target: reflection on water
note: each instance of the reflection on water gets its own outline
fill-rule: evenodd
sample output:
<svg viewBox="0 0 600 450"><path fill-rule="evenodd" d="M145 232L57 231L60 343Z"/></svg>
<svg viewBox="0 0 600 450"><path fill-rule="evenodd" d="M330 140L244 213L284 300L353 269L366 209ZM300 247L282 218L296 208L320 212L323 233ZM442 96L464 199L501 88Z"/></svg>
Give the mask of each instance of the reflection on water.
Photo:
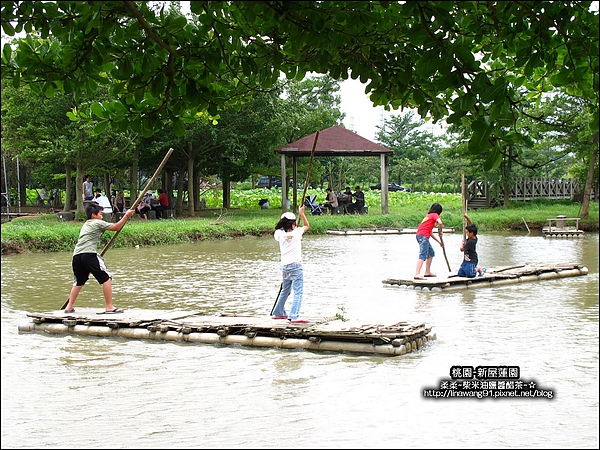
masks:
<svg viewBox="0 0 600 450"><path fill-rule="evenodd" d="M67 297L72 279L70 253L17 255L2 257L2 448L112 447L117 448L165 447L242 448L371 448L480 446L513 448L528 447L598 448L598 235L587 234L583 239L545 239L539 236L481 233L478 248L482 266L506 266L529 262L580 262L590 269L587 276L447 293L430 293L383 286L382 279L413 275L418 249L414 235L356 236L306 236L304 244L305 295L301 314L308 316L334 316L343 309L345 316L371 322L426 322L439 337L411 355L392 358L373 356L194 344L17 333L17 325L29 311L57 310ZM153 248L111 249L105 259L114 276L114 299L118 307L197 310L207 314L223 312L256 315L269 314L281 283L276 242L267 237ZM439 385L454 365L520 365L522 376L555 391L555 399L437 400L423 398L422 388ZM102 290L92 279L79 296L76 306L103 308ZM450 267L456 271L461 263L460 235L444 234ZM435 244L434 272L445 273L446 266L441 249Z"/></svg>

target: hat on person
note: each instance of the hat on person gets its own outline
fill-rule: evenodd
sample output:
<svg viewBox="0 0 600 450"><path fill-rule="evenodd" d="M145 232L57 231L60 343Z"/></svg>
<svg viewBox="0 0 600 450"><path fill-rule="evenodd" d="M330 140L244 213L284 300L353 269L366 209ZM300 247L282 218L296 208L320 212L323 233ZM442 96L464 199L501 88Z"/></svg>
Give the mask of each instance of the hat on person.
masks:
<svg viewBox="0 0 600 450"><path fill-rule="evenodd" d="M152 191L151 190L147 191L146 195L147 194L148 194L152 195Z"/></svg>
<svg viewBox="0 0 600 450"><path fill-rule="evenodd" d="M281 219L296 220L296 217L294 213L290 212L286 212L281 215Z"/></svg>

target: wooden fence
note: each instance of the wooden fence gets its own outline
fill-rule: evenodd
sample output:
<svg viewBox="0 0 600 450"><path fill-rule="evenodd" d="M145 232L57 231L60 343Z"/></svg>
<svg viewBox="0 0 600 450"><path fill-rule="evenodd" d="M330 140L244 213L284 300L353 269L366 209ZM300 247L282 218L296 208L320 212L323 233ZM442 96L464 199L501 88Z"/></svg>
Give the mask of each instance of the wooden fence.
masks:
<svg viewBox="0 0 600 450"><path fill-rule="evenodd" d="M508 194L511 201L527 201L537 198L560 199L572 199L577 188L577 184L571 179L560 179L560 180L544 178L518 178L511 183ZM469 208L488 208L504 200L505 194L502 185L498 190L497 198L493 197L491 193L494 189L494 186L479 180L472 180L467 187L467 200Z"/></svg>

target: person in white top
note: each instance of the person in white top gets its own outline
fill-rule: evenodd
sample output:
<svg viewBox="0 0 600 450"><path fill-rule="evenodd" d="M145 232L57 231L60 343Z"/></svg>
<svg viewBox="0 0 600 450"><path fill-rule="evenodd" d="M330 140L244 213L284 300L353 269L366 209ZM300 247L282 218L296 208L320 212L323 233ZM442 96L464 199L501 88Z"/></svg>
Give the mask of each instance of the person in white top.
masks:
<svg viewBox="0 0 600 450"><path fill-rule="evenodd" d="M293 324L309 323L310 321L299 319L299 316L303 293L303 278L301 248L301 242L303 234L309 229L310 225L305 214L304 205L299 208L299 214L303 222L303 227L297 226L295 214L288 212L284 213L275 227L274 238L279 243L281 255L282 274L283 278L279 295L271 313L274 319L286 319ZM288 316L285 310L285 304L293 288L294 292L294 299Z"/></svg>
<svg viewBox="0 0 600 450"><path fill-rule="evenodd" d="M109 199L109 198L102 194L101 189L96 189L96 194L94 200L98 204L103 207L103 213L107 215L110 214L112 220L113 210L110 200Z"/></svg>
<svg viewBox="0 0 600 450"><path fill-rule="evenodd" d="M83 198L85 201L94 200L93 185L90 175L85 175L83 184L82 185L82 192Z"/></svg>

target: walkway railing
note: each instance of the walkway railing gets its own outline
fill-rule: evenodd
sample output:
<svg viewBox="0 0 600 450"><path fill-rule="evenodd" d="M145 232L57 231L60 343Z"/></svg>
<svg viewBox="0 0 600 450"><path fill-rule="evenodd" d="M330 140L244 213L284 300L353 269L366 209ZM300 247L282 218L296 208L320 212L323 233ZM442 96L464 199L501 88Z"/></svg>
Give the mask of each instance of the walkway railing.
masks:
<svg viewBox="0 0 600 450"><path fill-rule="evenodd" d="M560 199L572 199L578 185L571 179L527 178L518 178L510 185L508 194L511 201L527 201L537 198ZM499 202L503 201L505 195L503 186L499 186L497 199L492 197L491 193L493 186L483 181L475 180L470 182L467 188L467 200L469 208L488 208Z"/></svg>

